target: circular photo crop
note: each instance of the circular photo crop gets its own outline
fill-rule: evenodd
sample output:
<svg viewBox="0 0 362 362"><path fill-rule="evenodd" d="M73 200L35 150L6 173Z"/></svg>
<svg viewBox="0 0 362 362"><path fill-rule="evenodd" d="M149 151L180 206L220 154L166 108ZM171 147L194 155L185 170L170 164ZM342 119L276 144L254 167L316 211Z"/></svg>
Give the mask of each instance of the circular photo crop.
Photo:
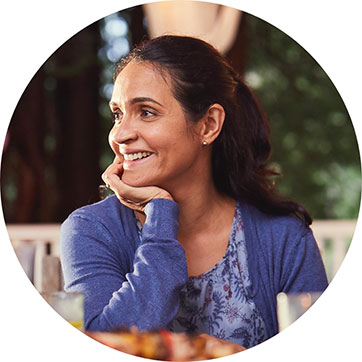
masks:
<svg viewBox="0 0 362 362"><path fill-rule="evenodd" d="M111 14L88 26L69 39L42 64L26 88L15 109L6 135L1 164L1 193L4 218L10 239L20 263L31 283L56 312L71 324L95 340L127 354L158 360L199 360L226 356L253 348L284 330L306 312L327 288L337 272L348 250L356 226L361 195L361 173L359 149L351 120L341 97L327 74L310 54L286 34L272 25L247 12L214 3L191 1L163 1L136 6Z"/></svg>

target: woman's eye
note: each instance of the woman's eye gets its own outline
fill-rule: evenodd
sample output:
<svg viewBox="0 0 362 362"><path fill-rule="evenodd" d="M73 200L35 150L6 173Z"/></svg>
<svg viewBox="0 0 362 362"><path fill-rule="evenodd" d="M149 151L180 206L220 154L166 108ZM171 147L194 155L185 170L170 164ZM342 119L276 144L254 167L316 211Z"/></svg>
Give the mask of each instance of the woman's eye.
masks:
<svg viewBox="0 0 362 362"><path fill-rule="evenodd" d="M113 112L113 123L119 123L122 119L123 114L120 112Z"/></svg>
<svg viewBox="0 0 362 362"><path fill-rule="evenodd" d="M145 118L149 118L150 117L155 116L155 113L151 111L146 109L143 109L139 112L141 113L141 117Z"/></svg>

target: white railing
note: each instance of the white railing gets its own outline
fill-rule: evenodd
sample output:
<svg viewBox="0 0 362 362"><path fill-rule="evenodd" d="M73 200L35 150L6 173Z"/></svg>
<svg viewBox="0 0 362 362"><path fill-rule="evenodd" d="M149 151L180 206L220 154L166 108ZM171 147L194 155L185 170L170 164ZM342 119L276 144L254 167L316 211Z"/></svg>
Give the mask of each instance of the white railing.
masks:
<svg viewBox="0 0 362 362"><path fill-rule="evenodd" d="M352 239L356 225L357 220L353 219L349 220L318 220L314 221L311 227L316 240L321 252L322 257L326 268L328 279L331 280L338 270L348 250L349 245Z"/></svg>
<svg viewBox="0 0 362 362"><path fill-rule="evenodd" d="M62 288L61 272L59 258L60 252L59 248L60 224L8 224L7 228L10 238L20 262L29 277L39 291L45 291L52 288ZM353 235L356 224L356 220L315 220L311 226L325 264L329 281L333 278L344 258Z"/></svg>
<svg viewBox="0 0 362 362"><path fill-rule="evenodd" d="M34 285L40 292L44 292L62 289L63 283L60 262L60 224L7 224L7 230L16 254L27 275Z"/></svg>
<svg viewBox="0 0 362 362"><path fill-rule="evenodd" d="M43 244L50 243L51 247L51 254L59 255L60 224L7 224L7 229L11 242L15 245L21 241L27 241L34 242L38 244Z"/></svg>

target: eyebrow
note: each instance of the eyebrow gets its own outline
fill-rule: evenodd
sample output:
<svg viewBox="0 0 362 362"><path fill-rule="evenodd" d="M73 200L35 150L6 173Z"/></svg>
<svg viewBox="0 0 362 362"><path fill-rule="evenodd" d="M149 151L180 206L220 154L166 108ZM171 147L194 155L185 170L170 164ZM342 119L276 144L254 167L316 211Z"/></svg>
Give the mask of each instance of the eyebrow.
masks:
<svg viewBox="0 0 362 362"><path fill-rule="evenodd" d="M138 104L136 103L149 102L154 103L162 107L165 107L162 104L155 100L149 97L135 97L137 98L133 98L130 102L131 105ZM112 101L108 104L111 106L117 106L117 103Z"/></svg>

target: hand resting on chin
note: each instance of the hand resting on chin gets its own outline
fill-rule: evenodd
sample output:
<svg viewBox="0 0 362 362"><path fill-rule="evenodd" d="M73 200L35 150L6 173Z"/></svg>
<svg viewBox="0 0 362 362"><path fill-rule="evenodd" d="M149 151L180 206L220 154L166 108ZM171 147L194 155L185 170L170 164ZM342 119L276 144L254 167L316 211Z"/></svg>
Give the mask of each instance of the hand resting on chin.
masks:
<svg viewBox="0 0 362 362"><path fill-rule="evenodd" d="M113 190L120 202L126 206L132 209L143 213L146 205L151 200L160 198L173 200L172 196L166 191L156 186L134 187L125 184L121 179L123 172L123 164L117 156L116 156L113 162L105 171L102 175L102 178L106 185L108 187Z"/></svg>

